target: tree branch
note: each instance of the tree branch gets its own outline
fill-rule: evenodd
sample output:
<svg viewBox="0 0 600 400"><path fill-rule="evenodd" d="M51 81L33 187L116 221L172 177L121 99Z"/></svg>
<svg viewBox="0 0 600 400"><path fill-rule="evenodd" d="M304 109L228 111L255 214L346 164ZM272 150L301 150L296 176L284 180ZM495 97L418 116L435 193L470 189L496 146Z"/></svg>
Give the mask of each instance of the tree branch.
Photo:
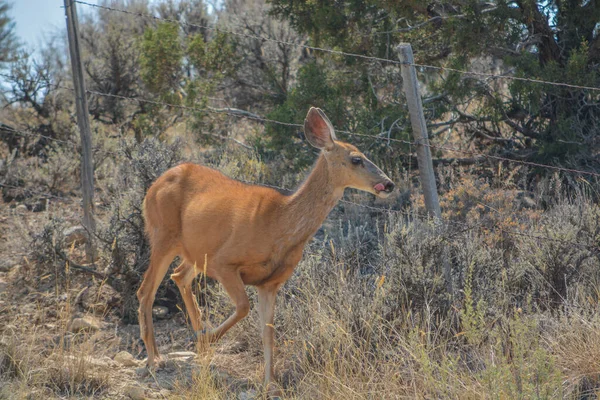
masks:
<svg viewBox="0 0 600 400"><path fill-rule="evenodd" d="M522 23L526 25L531 35L540 35L539 54L540 64L544 65L551 61L555 61L563 65L560 48L556 42L552 28L549 26L547 18L541 13L535 1L529 0L520 0L516 2L522 13Z"/></svg>

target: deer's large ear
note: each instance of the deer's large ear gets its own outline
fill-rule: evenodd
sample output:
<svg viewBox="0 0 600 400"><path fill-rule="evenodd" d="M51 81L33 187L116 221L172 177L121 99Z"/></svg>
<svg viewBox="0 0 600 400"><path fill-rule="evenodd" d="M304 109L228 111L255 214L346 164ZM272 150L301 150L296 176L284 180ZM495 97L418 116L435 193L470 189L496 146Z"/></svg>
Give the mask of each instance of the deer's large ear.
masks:
<svg viewBox="0 0 600 400"><path fill-rule="evenodd" d="M337 140L335 134L333 127L325 113L320 108L311 107L304 122L304 131L306 138L311 145L319 149L330 150L334 148L334 140Z"/></svg>

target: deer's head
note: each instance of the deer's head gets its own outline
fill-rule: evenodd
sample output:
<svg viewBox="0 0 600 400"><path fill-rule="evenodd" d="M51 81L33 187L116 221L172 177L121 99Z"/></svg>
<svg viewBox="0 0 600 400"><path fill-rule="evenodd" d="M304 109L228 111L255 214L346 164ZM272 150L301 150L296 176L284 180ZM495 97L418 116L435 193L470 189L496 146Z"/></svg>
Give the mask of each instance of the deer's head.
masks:
<svg viewBox="0 0 600 400"><path fill-rule="evenodd" d="M304 129L306 138L311 145L322 150L333 174L337 184L345 188L349 187L372 193L382 198L387 198L395 186L388 176L353 145L337 140L332 124L322 110L318 108L311 107L304 122Z"/></svg>

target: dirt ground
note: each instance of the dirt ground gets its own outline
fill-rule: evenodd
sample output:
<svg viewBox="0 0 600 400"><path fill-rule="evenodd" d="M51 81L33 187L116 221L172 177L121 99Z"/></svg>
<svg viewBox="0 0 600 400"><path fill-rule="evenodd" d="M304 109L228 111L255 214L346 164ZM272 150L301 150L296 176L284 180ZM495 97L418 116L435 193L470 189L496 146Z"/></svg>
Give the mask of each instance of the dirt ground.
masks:
<svg viewBox="0 0 600 400"><path fill-rule="evenodd" d="M151 373L144 367L145 350L140 338L138 325L123 323L118 312L119 303L118 294L105 283L91 275L78 271L66 271L67 282L58 285L53 273L46 271L45 276L38 276L44 269L34 264L28 257L32 233L40 231L53 213L58 213L73 224L77 224L77 214L70 209L74 204L51 201L45 211L36 212L16 204L1 204L0 220L0 348L5 360L14 359L18 361L4 365L17 365L20 372L0 375L0 398L40 398L89 397L113 399L176 398L202 384L201 380L205 379L218 388L224 398L252 399L258 396L261 377L262 354L251 349L235 329L218 343L198 352L183 311L171 312L162 319L154 318L157 342L166 365Z"/></svg>

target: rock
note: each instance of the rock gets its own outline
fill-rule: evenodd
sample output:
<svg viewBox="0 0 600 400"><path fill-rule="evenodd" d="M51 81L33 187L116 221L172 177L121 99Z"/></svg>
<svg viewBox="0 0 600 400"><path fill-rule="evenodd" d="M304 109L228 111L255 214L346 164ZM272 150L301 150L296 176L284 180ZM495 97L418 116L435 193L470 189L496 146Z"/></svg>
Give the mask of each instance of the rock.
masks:
<svg viewBox="0 0 600 400"><path fill-rule="evenodd" d="M124 390L125 395L134 400L142 400L146 398L145 391L145 389L137 385L130 384L125 387Z"/></svg>
<svg viewBox="0 0 600 400"><path fill-rule="evenodd" d="M107 283L91 286L86 290L82 291L79 300L84 309L99 314L104 314L112 308L117 307L121 300L119 293Z"/></svg>
<svg viewBox="0 0 600 400"><path fill-rule="evenodd" d="M16 206L15 211L19 214L23 214L27 212L28 210L27 206L23 204L19 204L21 205Z"/></svg>
<svg viewBox="0 0 600 400"><path fill-rule="evenodd" d="M115 355L114 360L120 364L126 367L129 367L138 366L138 362L131 354L126 351L121 351Z"/></svg>
<svg viewBox="0 0 600 400"><path fill-rule="evenodd" d="M149 375L149 371L147 367L145 366L134 369L137 376L142 378L145 377Z"/></svg>
<svg viewBox="0 0 600 400"><path fill-rule="evenodd" d="M27 205L28 209L29 209L33 212L41 212L46 210L47 206L47 199L39 199L39 200L33 203Z"/></svg>
<svg viewBox="0 0 600 400"><path fill-rule="evenodd" d="M106 356L102 356L100 359L102 362L110 367L117 367L118 365L118 363L114 361L111 357Z"/></svg>
<svg viewBox="0 0 600 400"><path fill-rule="evenodd" d="M88 234L86 229L82 225L78 225L66 229L62 232L65 239L65 243L70 246L74 243L77 244L83 244L87 242L88 238Z"/></svg>
<svg viewBox="0 0 600 400"><path fill-rule="evenodd" d="M240 392L238 395L238 400L254 400L258 398L258 394L256 390L250 389L251 390Z"/></svg>
<svg viewBox="0 0 600 400"><path fill-rule="evenodd" d="M101 326L100 322L91 316L85 316L85 317L73 319L70 326L70 332L77 333L81 331L97 331Z"/></svg>
<svg viewBox="0 0 600 400"><path fill-rule="evenodd" d="M152 310L152 315L158 319L166 319L169 313L169 309L167 307L163 306L154 306Z"/></svg>
<svg viewBox="0 0 600 400"><path fill-rule="evenodd" d="M180 351L178 352L173 352L168 354L168 358L171 359L181 359L188 360L193 358L197 356L195 352L187 351Z"/></svg>
<svg viewBox="0 0 600 400"><path fill-rule="evenodd" d="M87 359L87 361L91 366L96 368L106 370L104 369L109 369L115 367L115 364L113 360L108 357L103 357L101 358L91 358Z"/></svg>
<svg viewBox="0 0 600 400"><path fill-rule="evenodd" d="M0 272L8 272L12 269L15 264L11 259L5 258L0 260Z"/></svg>
<svg viewBox="0 0 600 400"><path fill-rule="evenodd" d="M85 365L86 368L89 367L97 369L104 370L108 369L112 367L114 363L112 359L108 358L94 358L90 356L83 355L63 354L57 353L53 353L48 356L47 360L56 366L58 364L59 366L63 365L69 367L67 366L80 365Z"/></svg>

